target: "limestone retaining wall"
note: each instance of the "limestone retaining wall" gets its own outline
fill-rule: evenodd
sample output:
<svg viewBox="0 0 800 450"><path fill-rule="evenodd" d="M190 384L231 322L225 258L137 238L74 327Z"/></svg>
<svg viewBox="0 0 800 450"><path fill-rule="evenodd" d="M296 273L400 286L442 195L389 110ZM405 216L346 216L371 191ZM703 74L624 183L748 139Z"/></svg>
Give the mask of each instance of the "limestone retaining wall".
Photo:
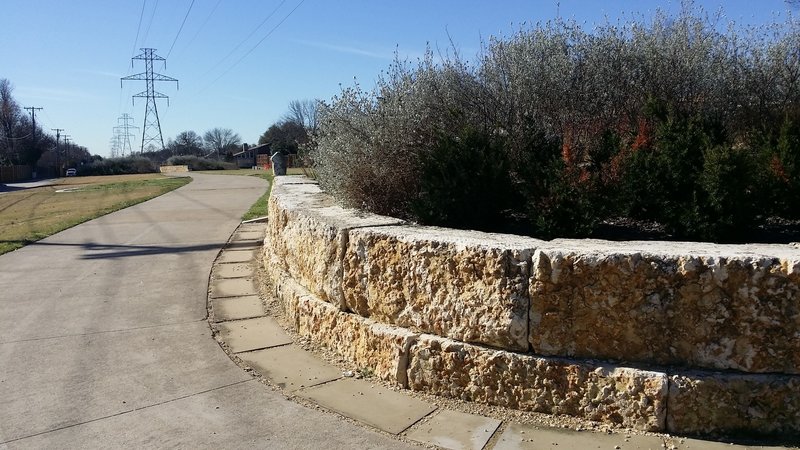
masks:
<svg viewBox="0 0 800 450"><path fill-rule="evenodd" d="M161 173L176 173L189 172L189 165L161 165L159 168Z"/></svg>
<svg viewBox="0 0 800 450"><path fill-rule="evenodd" d="M789 245L724 245L664 242L615 242L588 240L543 241L524 237L416 226L394 219L340 207L314 183L301 177L276 178L270 201L270 223L265 244L265 267L296 330L388 380L410 389L526 410L578 416L646 430L682 433L749 432L771 434L800 434L800 249Z"/></svg>

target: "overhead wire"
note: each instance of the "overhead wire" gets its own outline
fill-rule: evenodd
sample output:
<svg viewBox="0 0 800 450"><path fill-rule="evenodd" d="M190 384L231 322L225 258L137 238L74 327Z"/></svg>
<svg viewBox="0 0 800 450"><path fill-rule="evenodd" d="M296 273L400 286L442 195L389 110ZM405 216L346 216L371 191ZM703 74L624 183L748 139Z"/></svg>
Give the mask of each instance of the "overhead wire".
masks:
<svg viewBox="0 0 800 450"><path fill-rule="evenodd" d="M142 0L142 7L140 12L140 16L138 22L136 34L132 48L131 59L136 55L136 49L141 29L142 22L144 14L146 8L147 0ZM120 113L123 111L122 102L125 93L125 89L121 85L119 98L118 109ZM126 67L123 73L128 73L132 64L130 65L126 64ZM130 93L130 85L127 90L127 93Z"/></svg>
<svg viewBox="0 0 800 450"><path fill-rule="evenodd" d="M305 0L301 0L293 9L260 40L241 57L233 64L219 76L215 79L208 85L205 87L207 88L211 86L234 68L243 60L249 55L275 31L305 2Z"/></svg>
<svg viewBox="0 0 800 450"><path fill-rule="evenodd" d="M210 69L201 76L204 77L213 71L221 64L226 60L235 52L261 28L281 7L287 0L282 0L277 7L273 9L271 13L264 19L259 24L256 28L255 28L243 39L229 52Z"/></svg>
<svg viewBox="0 0 800 450"><path fill-rule="evenodd" d="M138 23L136 35L133 46L132 51L131 57L135 56L136 49L136 45L137 45L143 17L147 0L143 0L142 3L142 7Z"/></svg>
<svg viewBox="0 0 800 450"><path fill-rule="evenodd" d="M137 44L139 43L139 39L141 32L144 14L146 9L147 0L142 0L142 5L138 21L136 34L132 48L130 63L127 63L125 68L122 73L128 75L133 72L133 62L132 58L136 56ZM132 89L132 85L129 83L120 86L120 90L118 106L119 115L121 115L125 112L131 111L131 106L127 106L123 109L123 97L130 96ZM155 5L154 7L153 14L151 14L150 23L151 25L155 9ZM150 25L148 25L148 33L149 31Z"/></svg>
<svg viewBox="0 0 800 450"><path fill-rule="evenodd" d="M149 20L148 25L143 38L142 41L143 45L147 38L148 34L153 22L154 17L158 6L159 0L155 0L155 3Z"/></svg>
<svg viewBox="0 0 800 450"><path fill-rule="evenodd" d="M0 139L1 138L5 140L11 140L13 141L25 139L33 135L31 134L33 133L28 133L27 135L19 137L12 137L4 136L0 135Z"/></svg>
<svg viewBox="0 0 800 450"><path fill-rule="evenodd" d="M199 35L213 15L216 10L222 1L223 0L218 0L214 7L200 26L197 31L193 36L188 42L184 48L184 50L190 46Z"/></svg>
<svg viewBox="0 0 800 450"><path fill-rule="evenodd" d="M41 112L45 117L47 120L49 129L50 128L56 128L55 123L55 122L47 113L45 109L42 109Z"/></svg>
<svg viewBox="0 0 800 450"><path fill-rule="evenodd" d="M192 0L186 13L179 29L171 45L167 54L166 59L168 59L178 39L194 4L195 0Z"/></svg>

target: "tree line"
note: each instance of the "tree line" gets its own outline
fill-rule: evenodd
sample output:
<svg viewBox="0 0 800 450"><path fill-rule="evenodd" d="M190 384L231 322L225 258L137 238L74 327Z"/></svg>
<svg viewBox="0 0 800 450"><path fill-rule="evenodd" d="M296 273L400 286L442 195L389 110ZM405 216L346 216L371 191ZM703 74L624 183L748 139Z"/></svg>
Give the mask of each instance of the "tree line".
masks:
<svg viewBox="0 0 800 450"><path fill-rule="evenodd" d="M289 103L287 112L277 121L271 125L267 129L258 139L258 145L269 144L270 153L280 152L284 154L302 154L311 141L318 128L317 110L320 103L319 100L294 100ZM247 145L238 134L231 129L218 127L207 131L201 135L191 130L184 131L169 139L167 144L163 150L143 153L142 156L161 162L175 156L192 156L229 162L233 161L235 154L243 149L243 145Z"/></svg>
<svg viewBox="0 0 800 450"><path fill-rule="evenodd" d="M92 155L86 147L62 141L50 131L42 128L39 123L35 123L13 96L14 85L7 79L0 79L0 165L23 165L39 168L43 175L63 175L64 168L86 166L84 173L124 173L156 170L158 164L162 164L175 157L191 157L201 160L228 162L234 161L234 155L242 150L244 142L239 134L230 128L216 127L206 131L202 135L192 130L183 131L169 139L163 149L146 151L123 158L111 158L111 160L137 160L112 163L97 155ZM288 107L288 111L259 137L258 144L268 144L271 153L297 154L306 149L318 127L317 110L320 102L316 100L293 100ZM205 167L221 168L226 166L204 163Z"/></svg>
<svg viewBox="0 0 800 450"><path fill-rule="evenodd" d="M0 82L0 165L24 165L43 168L62 168L92 161L98 157L91 155L86 147L67 142L57 142L56 137L48 130L44 130L38 123L34 125L32 119L23 109L13 96L14 85L7 79L1 77Z"/></svg>

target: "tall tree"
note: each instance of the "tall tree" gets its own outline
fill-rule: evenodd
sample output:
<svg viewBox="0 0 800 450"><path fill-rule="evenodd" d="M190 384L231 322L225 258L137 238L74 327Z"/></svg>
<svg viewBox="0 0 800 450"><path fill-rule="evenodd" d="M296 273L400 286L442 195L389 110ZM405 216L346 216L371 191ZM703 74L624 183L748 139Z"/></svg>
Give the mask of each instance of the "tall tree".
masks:
<svg viewBox="0 0 800 450"><path fill-rule="evenodd" d="M305 128L308 134L312 134L316 132L318 128L318 114L319 100L303 99L305 100L292 100L289 104L289 111L283 116L283 122L293 122Z"/></svg>
<svg viewBox="0 0 800 450"><path fill-rule="evenodd" d="M203 143L203 138L195 132L190 130L179 133L175 138L174 145L175 154L183 155L192 154L196 155L202 153Z"/></svg>
<svg viewBox="0 0 800 450"><path fill-rule="evenodd" d="M210 153L215 152L219 160L220 155L228 151L232 151L234 147L238 147L241 143L241 137L231 129L227 128L213 128L205 133L203 137L206 148Z"/></svg>
<svg viewBox="0 0 800 450"><path fill-rule="evenodd" d="M11 159L15 144L14 131L20 120L20 108L12 96L13 86L9 80L5 79L0 79L0 132L2 132L2 136L0 136L0 163L7 162Z"/></svg>
<svg viewBox="0 0 800 450"><path fill-rule="evenodd" d="M292 121L282 121L269 127L269 128L259 139L259 144L270 144L272 152L279 151L285 154L296 154L300 145L308 142L308 134L305 128L296 122Z"/></svg>

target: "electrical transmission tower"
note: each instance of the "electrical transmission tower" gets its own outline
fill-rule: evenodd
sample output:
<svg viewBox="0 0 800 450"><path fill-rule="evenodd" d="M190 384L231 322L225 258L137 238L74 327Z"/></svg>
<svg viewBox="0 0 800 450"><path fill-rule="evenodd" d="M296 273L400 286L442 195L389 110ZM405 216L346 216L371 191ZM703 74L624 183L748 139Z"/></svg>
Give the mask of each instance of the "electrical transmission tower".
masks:
<svg viewBox="0 0 800 450"><path fill-rule="evenodd" d="M120 117L118 119L119 126L115 128L115 132L118 128L119 130L121 156L125 156L126 150L129 155L133 153L130 138L135 137L129 130L135 129L139 129L139 127L133 125L131 121L135 120L129 114L125 113ZM160 137L160 130L159 135Z"/></svg>
<svg viewBox="0 0 800 450"><path fill-rule="evenodd" d="M121 132L120 127L113 127L113 134L110 140L110 156L113 158L121 157L121 149L122 143Z"/></svg>
<svg viewBox="0 0 800 450"><path fill-rule="evenodd" d="M153 72L153 61L164 61L164 66L166 69L166 59L155 54L155 49L149 48L141 48L142 53L132 58L132 65L134 60L143 60L145 63L145 72L121 78L121 82L127 80L142 80L146 81L146 90L137 94L133 95L134 103L136 98L146 98L146 104L143 129L143 135L141 145L141 151L144 152L145 148L163 150L164 145L156 103L156 98L166 98L168 103L169 97L159 92L155 91L155 81L175 81L177 86L178 81L177 79Z"/></svg>

